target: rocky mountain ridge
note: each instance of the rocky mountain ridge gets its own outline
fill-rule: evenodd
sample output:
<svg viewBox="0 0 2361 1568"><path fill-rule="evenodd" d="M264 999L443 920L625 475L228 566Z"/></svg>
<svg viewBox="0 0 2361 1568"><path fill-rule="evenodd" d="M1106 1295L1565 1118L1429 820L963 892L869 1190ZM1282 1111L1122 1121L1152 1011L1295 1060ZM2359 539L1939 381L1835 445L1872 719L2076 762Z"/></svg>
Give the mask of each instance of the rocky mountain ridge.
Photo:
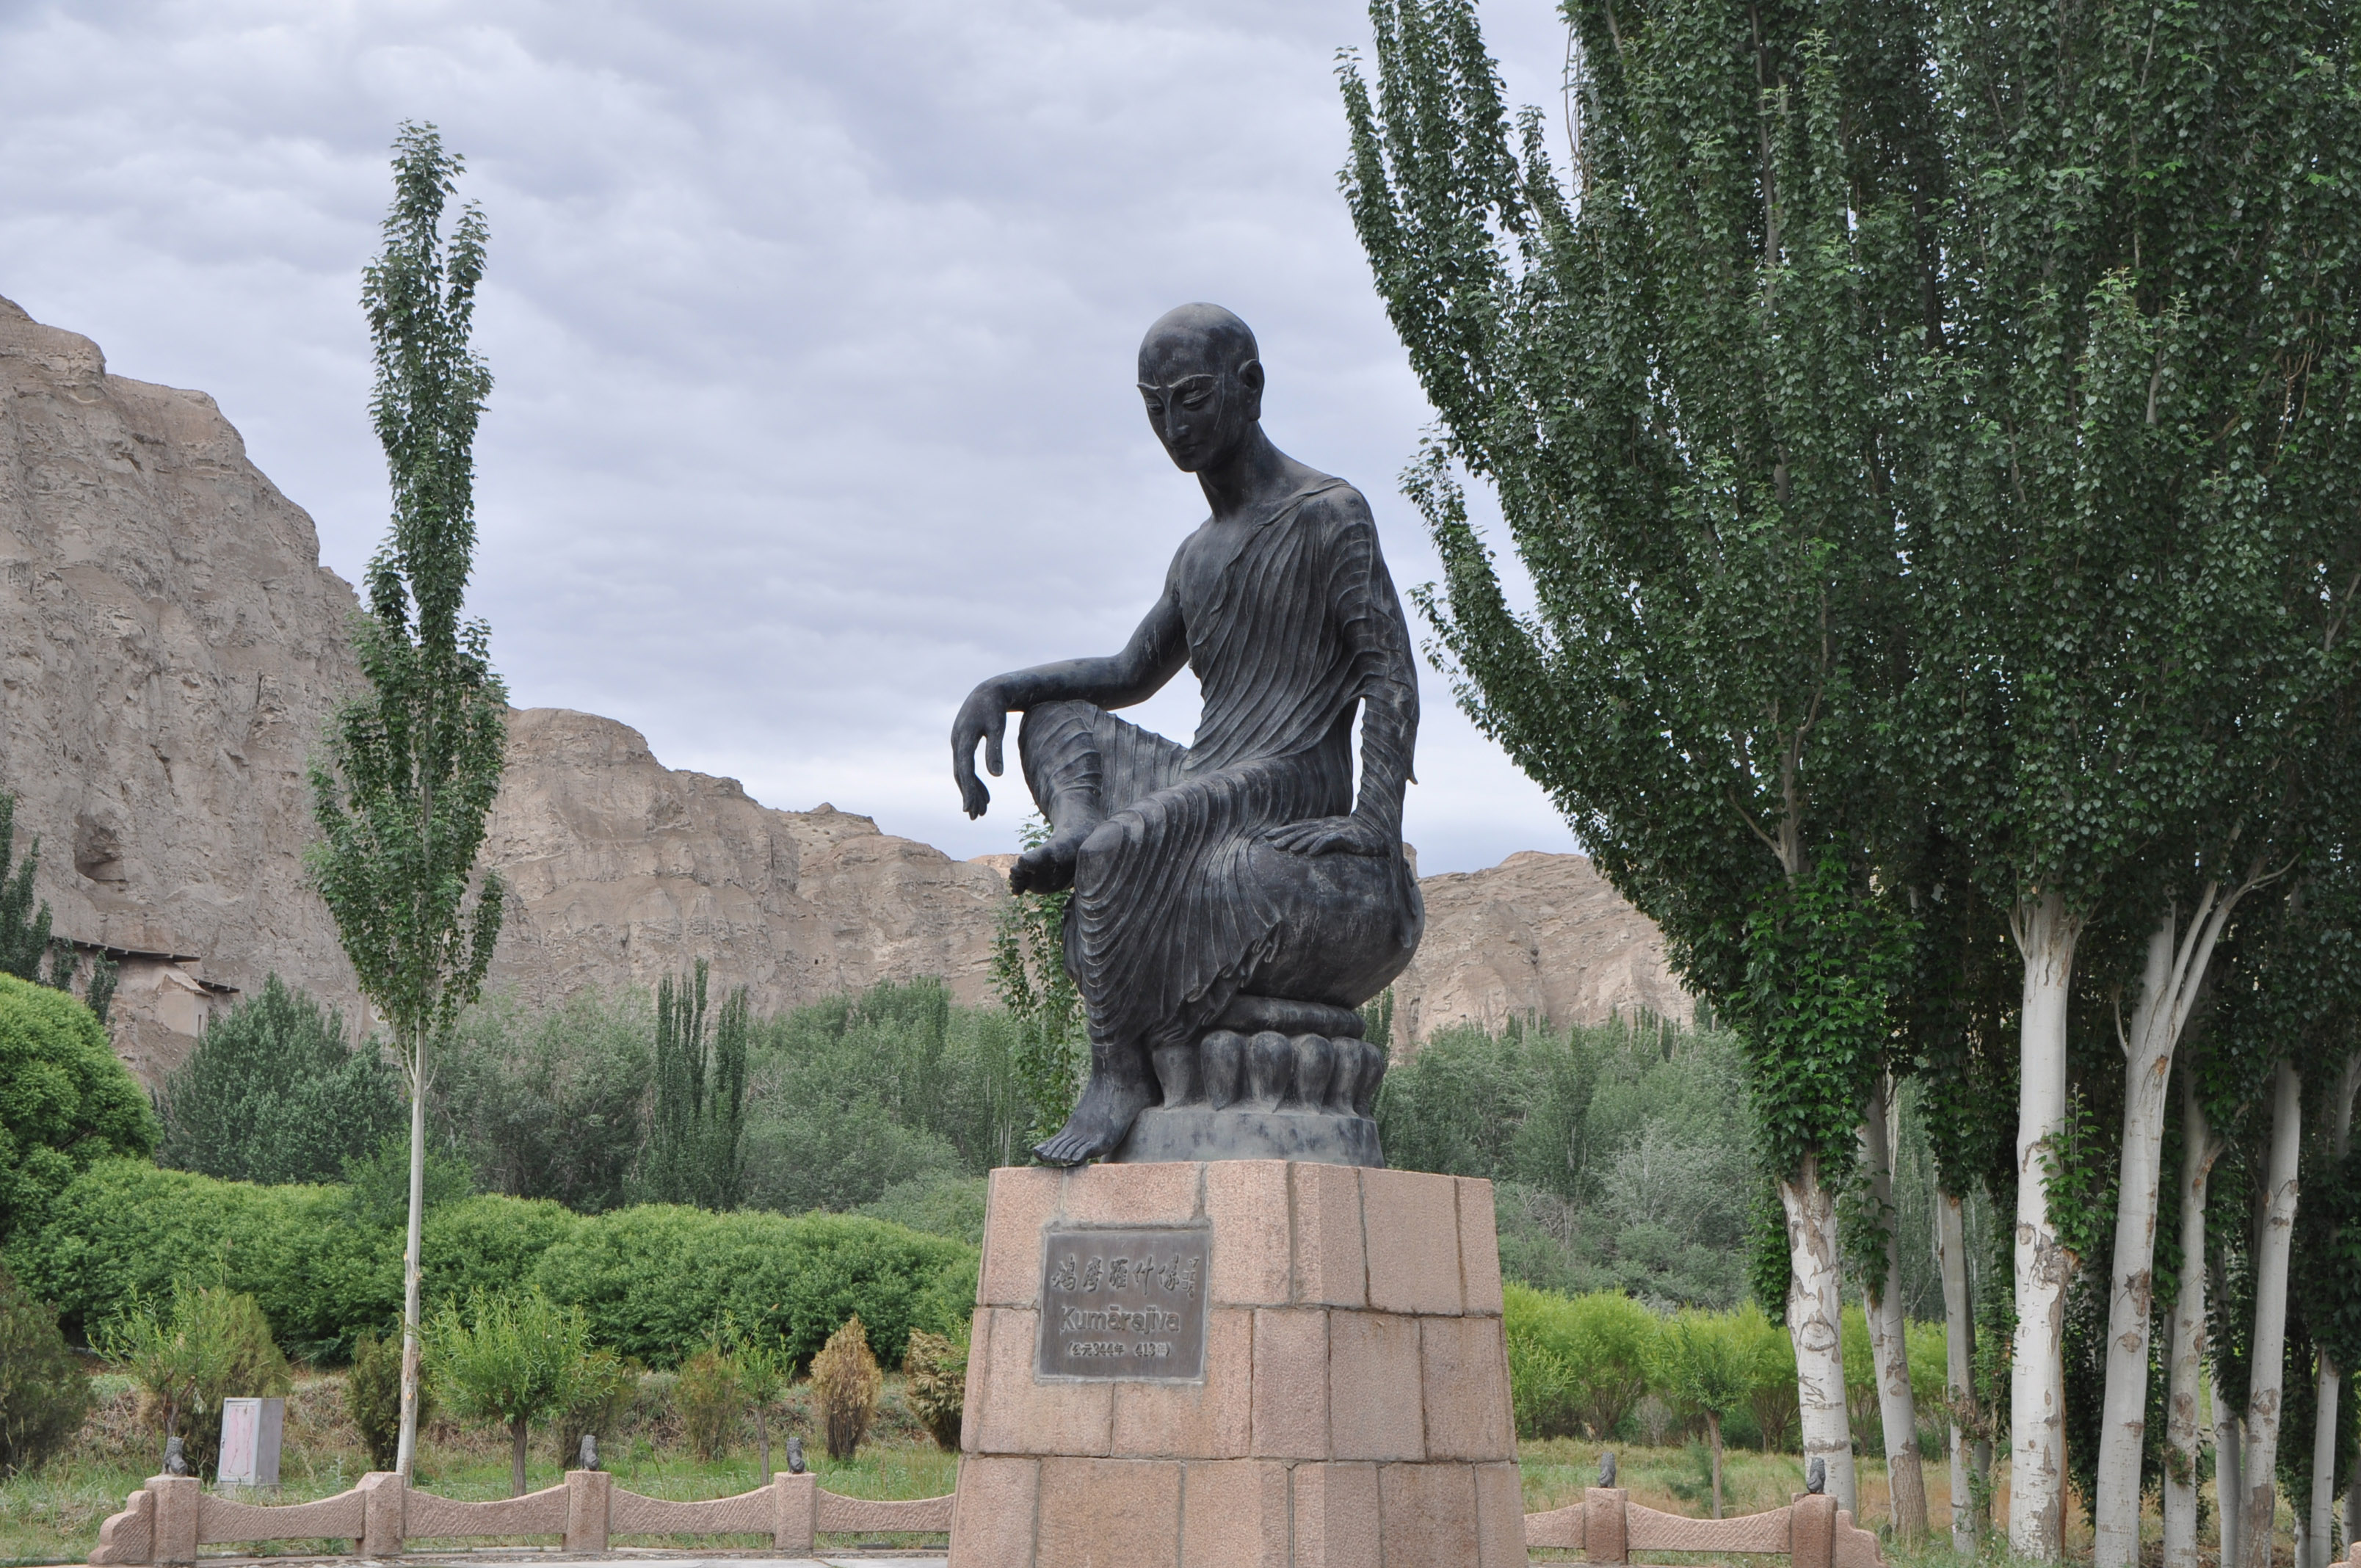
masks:
<svg viewBox="0 0 2361 1568"><path fill-rule="evenodd" d="M367 1021L326 909L305 885L301 847L312 838L303 768L325 714L359 680L346 639L353 589L320 564L313 523L259 471L210 397L114 376L90 339L41 324L0 298L0 787L17 795L19 832L41 838L40 889L62 934L116 951L126 963L115 1035L118 1053L152 1083L184 1058L206 1015L274 970ZM961 861L829 805L800 813L761 806L734 781L664 768L628 726L579 712L528 708L511 716L509 772L489 828L487 854L511 889L491 982L545 1002L584 985L644 983L699 955L771 1010L891 978L939 975L963 1002L988 997L991 937L1005 894L1005 856ZM1424 878L1430 925L1422 954L1396 987L1400 1028L1411 1042L1453 1021L1534 1014L1562 1024L1643 1008L1686 1016L1655 930L1576 856L1521 854L1488 872Z"/></svg>

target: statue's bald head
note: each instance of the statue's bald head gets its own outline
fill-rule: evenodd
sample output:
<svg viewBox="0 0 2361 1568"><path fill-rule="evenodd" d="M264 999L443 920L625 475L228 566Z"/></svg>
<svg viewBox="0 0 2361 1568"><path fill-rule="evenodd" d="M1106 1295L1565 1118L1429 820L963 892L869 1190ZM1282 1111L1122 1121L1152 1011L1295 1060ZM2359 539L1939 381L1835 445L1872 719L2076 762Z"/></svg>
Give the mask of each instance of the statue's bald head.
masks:
<svg viewBox="0 0 2361 1568"><path fill-rule="evenodd" d="M1177 466L1192 473L1223 460L1258 421L1264 375L1254 334L1239 317L1216 304L1195 302L1176 307L1153 323L1143 339L1138 355L1138 382L1151 422Z"/></svg>
<svg viewBox="0 0 2361 1568"><path fill-rule="evenodd" d="M1192 370L1235 373L1246 363L1258 361L1258 349L1251 328L1232 312L1212 303L1191 302L1168 312L1151 325L1143 338L1139 356L1143 380L1172 378L1168 376L1152 378L1148 374L1152 363L1164 369L1185 359Z"/></svg>

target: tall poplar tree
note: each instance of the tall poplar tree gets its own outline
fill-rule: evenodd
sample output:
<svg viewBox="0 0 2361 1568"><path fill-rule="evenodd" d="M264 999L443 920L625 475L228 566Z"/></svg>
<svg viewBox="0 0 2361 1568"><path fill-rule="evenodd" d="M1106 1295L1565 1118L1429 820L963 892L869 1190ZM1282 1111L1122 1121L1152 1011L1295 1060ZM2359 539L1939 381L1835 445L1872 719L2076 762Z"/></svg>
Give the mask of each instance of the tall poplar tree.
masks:
<svg viewBox="0 0 2361 1568"><path fill-rule="evenodd" d="M1463 706L1559 806L1609 881L1661 926L1684 983L1736 1023L1747 1043L1786 1222L1803 1440L1848 1508L1856 1502L1839 1326L1841 1273L1835 1197L1852 1175L1869 1090L1888 1060L1910 919L1879 865L1915 828L1892 722L1909 658L1894 469L1914 363L1938 331L1928 218L1942 189L1913 5L1858 7L1658 0L1569 3L1580 69L1568 101L1578 145L1563 185L1537 112L1511 125L1469 0L1376 0L1376 92L1348 62L1343 80L1354 145L1345 191L1379 290L1441 426L1411 485L1445 565L1442 592L1419 598L1456 671ZM1532 616L1513 614L1490 553L1467 521L1453 466L1492 485L1538 603Z"/></svg>
<svg viewBox="0 0 2361 1568"><path fill-rule="evenodd" d="M470 344L473 308L484 267L488 228L477 204L465 205L446 242L441 220L465 161L444 148L434 126L404 122L394 145L394 200L383 225L384 249L364 273L363 296L377 362L370 413L387 458L393 504L391 533L367 570L367 612L354 617L355 652L372 690L341 707L329 723L324 756L310 770L315 819L322 834L308 861L364 992L391 1035L407 1075L412 1114L398 1469L411 1473L416 1439L424 1116L433 1048L479 992L501 924L503 884L477 863L504 763L506 690L489 662L489 627L460 616L476 540L473 444L492 377Z"/></svg>

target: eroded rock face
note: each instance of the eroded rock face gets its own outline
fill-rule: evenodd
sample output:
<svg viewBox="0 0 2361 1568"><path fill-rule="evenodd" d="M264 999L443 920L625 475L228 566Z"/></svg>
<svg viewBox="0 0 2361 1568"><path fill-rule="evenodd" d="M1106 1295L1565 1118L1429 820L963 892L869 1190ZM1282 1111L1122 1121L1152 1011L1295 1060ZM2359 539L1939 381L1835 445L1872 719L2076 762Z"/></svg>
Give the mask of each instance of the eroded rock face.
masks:
<svg viewBox="0 0 2361 1568"><path fill-rule="evenodd" d="M1687 1023L1695 1007L1666 967L1660 931L1615 891L1583 856L1524 850L1485 871L1422 877L1428 922L1418 954L1395 984L1397 1036L1417 1045L1447 1025L1473 1021L1496 1029L1513 1015L1536 1016L1555 1025L1600 1022L1617 1014L1628 1018L1643 1010Z"/></svg>
<svg viewBox="0 0 2361 1568"><path fill-rule="evenodd" d="M240 437L207 396L114 377L89 339L39 324L0 299L0 787L17 794L19 832L42 839L40 886L61 935L152 954L117 1001L116 1049L151 1084L186 1058L203 1003L162 969L250 993L272 970L361 1021L365 1014L326 908L306 885L301 851L313 837L304 768L336 700L361 684L346 641L354 591L320 565L313 523L248 461ZM991 943L1010 857L959 861L829 806L800 813L762 806L734 781L664 768L628 726L584 714L538 708L511 715L510 769L490 825L487 854L511 888L492 981L544 1002L588 984L644 983L702 955L768 1011L891 979L941 975L962 1002L987 999ZM1429 926L1421 955L1398 984L1398 1036L1414 1045L1444 1023L1534 1013L1561 1025L1641 1007L1686 1016L1653 928L1575 856L1522 854L1487 872L1424 878Z"/></svg>
<svg viewBox="0 0 2361 1568"><path fill-rule="evenodd" d="M19 831L41 838L40 894L54 905L57 931L91 942L201 959L204 979L255 990L273 963L324 994L349 999L354 988L325 908L305 889L299 850L310 835L302 771L322 715L354 674L343 626L356 601L347 585L320 567L313 524L247 460L242 441L208 396L112 376L90 339L38 324L0 299L0 785L17 794ZM149 1079L177 1062L190 1040L127 996L117 1049Z"/></svg>

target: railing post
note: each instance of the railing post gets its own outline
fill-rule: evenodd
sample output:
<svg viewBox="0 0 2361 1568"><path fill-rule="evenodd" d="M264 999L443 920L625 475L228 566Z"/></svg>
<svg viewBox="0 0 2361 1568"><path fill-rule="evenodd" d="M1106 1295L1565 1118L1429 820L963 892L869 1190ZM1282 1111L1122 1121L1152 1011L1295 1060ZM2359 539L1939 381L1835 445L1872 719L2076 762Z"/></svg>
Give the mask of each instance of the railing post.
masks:
<svg viewBox="0 0 2361 1568"><path fill-rule="evenodd" d="M565 1541L566 1551L602 1553L608 1550L612 1479L610 1472L575 1469L566 1473L567 1511Z"/></svg>
<svg viewBox="0 0 2361 1568"><path fill-rule="evenodd" d="M147 1488L156 1496L152 1562L170 1564L194 1563L197 1551L203 1484L193 1476L158 1475L148 1480Z"/></svg>
<svg viewBox="0 0 2361 1568"><path fill-rule="evenodd" d="M817 1477L807 1473L799 1475L781 1471L773 1476L774 1548L799 1555L807 1555L814 1548L816 1534L816 1507Z"/></svg>
<svg viewBox="0 0 2361 1568"><path fill-rule="evenodd" d="M406 1506L403 1478L399 1472L374 1472L365 1475L357 1486L364 1497L364 1534L358 1545L360 1555L370 1559L385 1559L399 1556L402 1549Z"/></svg>
<svg viewBox="0 0 2361 1568"><path fill-rule="evenodd" d="M1831 1495L1806 1493L1794 1497L1791 1517L1791 1568L1832 1568L1837 1522L1837 1499Z"/></svg>
<svg viewBox="0 0 2361 1568"><path fill-rule="evenodd" d="M1625 1487L1587 1487L1585 1495L1584 1549L1587 1561L1592 1564L1628 1563L1628 1523L1624 1513L1629 1493Z"/></svg>

